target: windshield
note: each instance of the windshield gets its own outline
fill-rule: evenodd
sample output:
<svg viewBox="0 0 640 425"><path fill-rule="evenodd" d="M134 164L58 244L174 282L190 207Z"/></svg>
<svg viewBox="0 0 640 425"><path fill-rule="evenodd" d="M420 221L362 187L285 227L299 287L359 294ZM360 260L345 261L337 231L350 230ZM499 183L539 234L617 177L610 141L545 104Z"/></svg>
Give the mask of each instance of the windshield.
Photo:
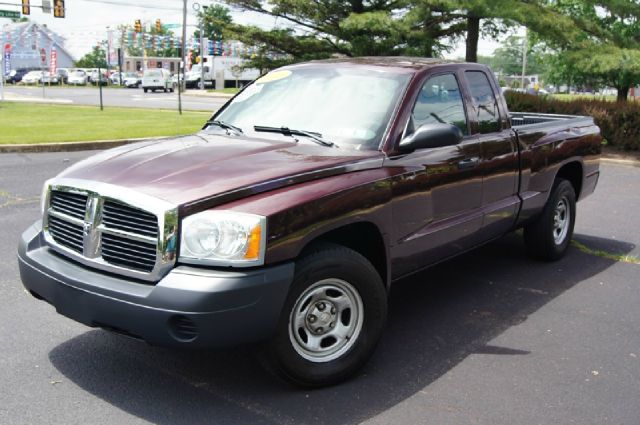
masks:
<svg viewBox="0 0 640 425"><path fill-rule="evenodd" d="M283 137L276 133L256 133L253 126L286 127L320 134L326 140L357 149L377 149L395 106L409 79L407 74L353 67L333 68L326 66L307 67L273 71L258 79L233 100L215 119L240 128L252 137Z"/></svg>
<svg viewBox="0 0 640 425"><path fill-rule="evenodd" d="M160 77L161 75L161 71L157 70L148 70L144 72L144 76L147 77Z"/></svg>
<svg viewBox="0 0 640 425"><path fill-rule="evenodd" d="M190 72L199 73L201 69L201 65L199 64L197 64L192 66Z"/></svg>

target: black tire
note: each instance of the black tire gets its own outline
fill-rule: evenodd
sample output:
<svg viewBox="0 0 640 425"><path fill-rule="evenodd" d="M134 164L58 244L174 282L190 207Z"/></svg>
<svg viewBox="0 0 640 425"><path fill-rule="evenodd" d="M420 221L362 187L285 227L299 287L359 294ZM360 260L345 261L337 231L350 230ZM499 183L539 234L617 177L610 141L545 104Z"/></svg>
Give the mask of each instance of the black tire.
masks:
<svg viewBox="0 0 640 425"><path fill-rule="evenodd" d="M167 93L167 88L164 88L164 93Z"/></svg>
<svg viewBox="0 0 640 425"><path fill-rule="evenodd" d="M342 246L331 244L323 244L317 246L296 262L296 270L293 282L282 311L275 337L267 344L266 359L270 368L283 378L295 384L307 387L319 387L337 383L350 377L365 364L373 352L381 336L387 316L387 293L380 275L369 261L357 252ZM322 342L317 350L338 350L332 353L310 353L320 357L310 358L301 353L302 347L313 337ZM293 310L298 311L304 325L296 328ZM351 292L341 292L330 285L344 285L345 281ZM314 312L319 314L314 329L308 320ZM343 303L350 299L347 293L357 299L356 292L362 303ZM331 335L344 331L347 336L340 340ZM326 334L314 336L313 332L321 332L324 325ZM305 335L310 338L301 343ZM325 341L331 344L324 347Z"/></svg>
<svg viewBox="0 0 640 425"><path fill-rule="evenodd" d="M143 88L144 93L147 93L148 91L148 89L147 88Z"/></svg>
<svg viewBox="0 0 640 425"><path fill-rule="evenodd" d="M576 215L576 196L573 186L569 181L562 179L556 179L553 186L548 200L540 216L524 228L524 240L527 251L534 258L546 261L556 261L564 256L569 246L573 233Z"/></svg>

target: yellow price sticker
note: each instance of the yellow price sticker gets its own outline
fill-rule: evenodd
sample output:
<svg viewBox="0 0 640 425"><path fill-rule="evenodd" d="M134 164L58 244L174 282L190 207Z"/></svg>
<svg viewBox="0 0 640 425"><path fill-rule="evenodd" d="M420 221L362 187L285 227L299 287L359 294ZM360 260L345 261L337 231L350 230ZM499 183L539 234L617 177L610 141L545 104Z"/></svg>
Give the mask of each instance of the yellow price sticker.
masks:
<svg viewBox="0 0 640 425"><path fill-rule="evenodd" d="M256 79L256 84L260 84L267 83L280 80L288 77L291 75L291 71L287 70L283 70L279 71L276 71L268 73L262 77L257 80Z"/></svg>

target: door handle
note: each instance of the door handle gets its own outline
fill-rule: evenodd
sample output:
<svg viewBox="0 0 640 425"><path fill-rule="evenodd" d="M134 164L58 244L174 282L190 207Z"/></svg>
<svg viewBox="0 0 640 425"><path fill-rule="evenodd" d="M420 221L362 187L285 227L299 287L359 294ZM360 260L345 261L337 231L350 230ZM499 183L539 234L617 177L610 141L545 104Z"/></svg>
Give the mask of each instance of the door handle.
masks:
<svg viewBox="0 0 640 425"><path fill-rule="evenodd" d="M467 169L476 167L479 163L481 158L477 157L471 157L473 158L468 158L461 160L457 163L458 169Z"/></svg>

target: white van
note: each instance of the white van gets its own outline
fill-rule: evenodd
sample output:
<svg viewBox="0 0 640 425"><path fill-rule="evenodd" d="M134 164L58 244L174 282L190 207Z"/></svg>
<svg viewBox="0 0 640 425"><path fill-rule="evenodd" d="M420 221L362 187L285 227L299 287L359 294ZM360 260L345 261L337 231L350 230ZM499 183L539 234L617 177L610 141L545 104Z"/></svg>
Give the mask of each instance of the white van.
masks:
<svg viewBox="0 0 640 425"><path fill-rule="evenodd" d="M159 90L174 92L175 87L171 79L171 75L169 71L165 69L161 68L155 68L151 69L148 69L144 71L142 79L142 87L145 93L149 90L153 92Z"/></svg>

